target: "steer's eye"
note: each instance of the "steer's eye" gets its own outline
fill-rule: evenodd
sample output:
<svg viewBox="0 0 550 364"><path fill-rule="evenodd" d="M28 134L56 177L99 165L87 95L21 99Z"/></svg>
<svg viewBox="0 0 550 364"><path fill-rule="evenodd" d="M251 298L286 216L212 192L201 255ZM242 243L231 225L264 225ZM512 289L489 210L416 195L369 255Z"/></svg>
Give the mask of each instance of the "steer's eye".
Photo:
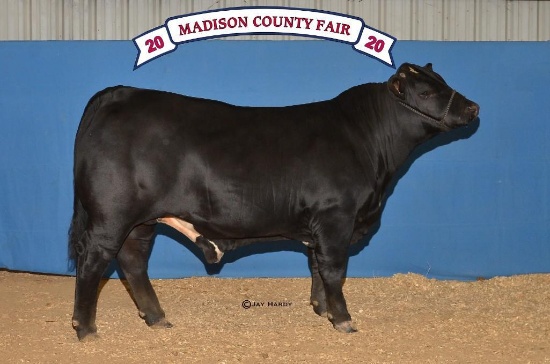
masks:
<svg viewBox="0 0 550 364"><path fill-rule="evenodd" d="M425 91L421 93L420 92L420 96L422 99L426 99L428 98L433 94L429 91Z"/></svg>

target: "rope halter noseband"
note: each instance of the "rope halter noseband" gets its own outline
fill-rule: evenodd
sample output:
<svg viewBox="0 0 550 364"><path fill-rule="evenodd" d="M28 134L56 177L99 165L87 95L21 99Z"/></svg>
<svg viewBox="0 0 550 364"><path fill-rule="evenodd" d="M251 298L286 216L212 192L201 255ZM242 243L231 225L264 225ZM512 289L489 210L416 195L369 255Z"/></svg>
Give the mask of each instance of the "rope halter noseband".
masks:
<svg viewBox="0 0 550 364"><path fill-rule="evenodd" d="M446 131L451 130L451 128L444 123L444 121L448 114L452 104L456 92L453 88L452 93L447 105L444 113L441 119L437 119L423 112L408 104L403 101L399 100L399 103L404 107L418 115L426 119L435 124ZM392 94L394 97L396 96Z"/></svg>

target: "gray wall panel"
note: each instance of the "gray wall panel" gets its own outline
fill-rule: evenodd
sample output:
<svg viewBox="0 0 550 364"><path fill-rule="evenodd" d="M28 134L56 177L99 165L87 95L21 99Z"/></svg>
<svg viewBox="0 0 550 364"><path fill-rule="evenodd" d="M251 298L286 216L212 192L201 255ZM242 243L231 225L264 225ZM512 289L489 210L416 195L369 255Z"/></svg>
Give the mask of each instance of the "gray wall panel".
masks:
<svg viewBox="0 0 550 364"><path fill-rule="evenodd" d="M0 9L0 40L111 40L130 39L154 27L161 25L169 16L236 6L286 6L319 9L348 14L363 18L367 24L403 40L498 41L550 41L550 1L486 0L334 0L281 0L277 1L261 0L88 0L3 0ZM242 36L237 39L300 39L295 37L275 36Z"/></svg>

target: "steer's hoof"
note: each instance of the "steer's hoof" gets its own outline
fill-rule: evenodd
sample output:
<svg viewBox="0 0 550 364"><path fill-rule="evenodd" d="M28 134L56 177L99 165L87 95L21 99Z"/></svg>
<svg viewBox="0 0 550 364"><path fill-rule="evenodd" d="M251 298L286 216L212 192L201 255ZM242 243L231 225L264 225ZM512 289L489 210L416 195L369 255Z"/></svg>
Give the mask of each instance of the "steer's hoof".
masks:
<svg viewBox="0 0 550 364"><path fill-rule="evenodd" d="M74 330L76 331L77 335L79 341L84 342L93 341L98 339L99 337L97 333L97 329L95 325L89 326L91 327L86 327L82 326L78 320L73 319L72 324Z"/></svg>
<svg viewBox="0 0 550 364"><path fill-rule="evenodd" d="M99 339L99 335L98 335L96 330L94 329L86 329L75 327L78 339L81 342L90 342Z"/></svg>
<svg viewBox="0 0 550 364"><path fill-rule="evenodd" d="M161 319L153 323L147 325L150 327L154 329L164 329L171 328L174 326L165 318L161 318Z"/></svg>
<svg viewBox="0 0 550 364"><path fill-rule="evenodd" d="M97 332L92 332L84 334L82 334L79 332L77 332L77 335L80 342L91 342L95 341L99 339L99 334L98 336Z"/></svg>
<svg viewBox="0 0 550 364"><path fill-rule="evenodd" d="M357 330L354 323L351 321L345 321L335 324L333 324L334 327L337 331L345 333L350 333L357 332Z"/></svg>

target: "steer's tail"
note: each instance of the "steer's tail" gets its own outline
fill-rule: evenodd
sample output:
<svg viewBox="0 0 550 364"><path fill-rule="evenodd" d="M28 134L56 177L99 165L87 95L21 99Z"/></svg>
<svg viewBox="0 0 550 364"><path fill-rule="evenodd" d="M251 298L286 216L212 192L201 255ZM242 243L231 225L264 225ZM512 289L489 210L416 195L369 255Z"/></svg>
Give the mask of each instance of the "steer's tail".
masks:
<svg viewBox="0 0 550 364"><path fill-rule="evenodd" d="M81 202L75 194L74 201L74 208L73 215L70 226L69 231L69 242L68 246L69 260L69 269L74 271L79 255L84 251L85 247L83 246L82 237L85 231L87 223L88 218L88 214L84 209Z"/></svg>

